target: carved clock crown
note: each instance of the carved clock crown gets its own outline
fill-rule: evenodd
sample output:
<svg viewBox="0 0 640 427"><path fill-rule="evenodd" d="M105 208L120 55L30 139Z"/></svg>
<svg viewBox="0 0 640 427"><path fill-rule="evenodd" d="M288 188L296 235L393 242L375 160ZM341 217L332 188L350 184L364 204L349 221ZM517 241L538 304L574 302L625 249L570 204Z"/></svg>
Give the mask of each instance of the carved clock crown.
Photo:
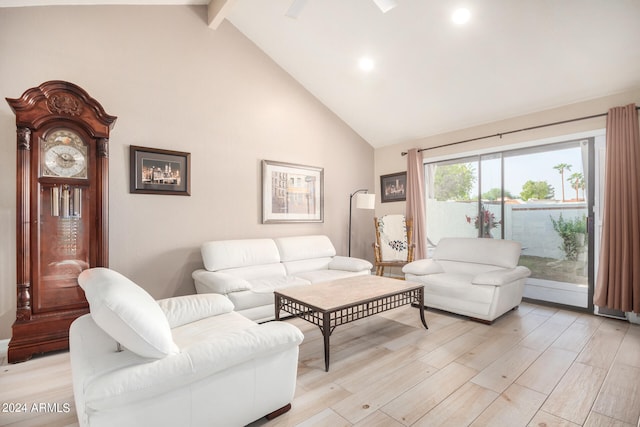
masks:
<svg viewBox="0 0 640 427"><path fill-rule="evenodd" d="M115 123L116 117L107 114L99 103L80 87L72 83L54 80L43 83L37 87L26 90L21 97L16 99L5 98L16 115L16 126L33 129L37 129L47 122L54 120L61 120L72 118L79 122L84 122L88 133L94 138L106 138Z"/></svg>

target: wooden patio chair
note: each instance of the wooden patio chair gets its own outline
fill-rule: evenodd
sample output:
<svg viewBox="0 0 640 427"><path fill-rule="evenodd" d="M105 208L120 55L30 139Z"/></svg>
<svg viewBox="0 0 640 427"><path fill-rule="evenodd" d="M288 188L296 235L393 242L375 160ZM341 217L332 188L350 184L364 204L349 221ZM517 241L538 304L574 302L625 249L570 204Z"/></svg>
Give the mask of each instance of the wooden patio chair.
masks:
<svg viewBox="0 0 640 427"><path fill-rule="evenodd" d="M415 245L412 240L412 219L406 219L404 215L394 214L374 218L375 229L376 233L376 240L374 247L376 275L383 276L385 267L402 267L406 264L414 260L414 249Z"/></svg>

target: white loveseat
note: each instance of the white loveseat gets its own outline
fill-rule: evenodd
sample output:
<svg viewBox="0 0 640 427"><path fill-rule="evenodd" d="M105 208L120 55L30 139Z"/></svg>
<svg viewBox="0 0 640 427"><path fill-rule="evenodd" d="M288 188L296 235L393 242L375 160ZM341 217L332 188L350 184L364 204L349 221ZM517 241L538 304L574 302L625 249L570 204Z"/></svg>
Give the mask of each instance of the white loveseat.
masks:
<svg viewBox="0 0 640 427"><path fill-rule="evenodd" d="M197 426L243 426L269 414L276 415L289 409L295 391L299 345L304 337L297 328L282 321L259 325L234 312L230 300L219 295L191 295L156 301L144 290L117 272L104 268L93 268L80 273L79 282L89 301L90 313L75 320L70 327L70 352L74 395L80 427Z"/></svg>
<svg viewBox="0 0 640 427"><path fill-rule="evenodd" d="M518 265L522 245L516 241L482 238L443 238L439 242L431 258L415 261L403 267L406 280L423 284L425 288L425 306L463 315L490 323L503 314L519 305L522 299L526 279L531 273L528 268Z"/></svg>
<svg viewBox="0 0 640 427"><path fill-rule="evenodd" d="M204 267L192 273L197 293L215 293L227 296L235 306L235 311L242 314L252 320L260 322L275 318L273 290L291 286L306 285L352 276L371 274L372 264L368 261L352 257L336 256L336 250L328 237L323 235L272 238L211 241L200 246Z"/></svg>

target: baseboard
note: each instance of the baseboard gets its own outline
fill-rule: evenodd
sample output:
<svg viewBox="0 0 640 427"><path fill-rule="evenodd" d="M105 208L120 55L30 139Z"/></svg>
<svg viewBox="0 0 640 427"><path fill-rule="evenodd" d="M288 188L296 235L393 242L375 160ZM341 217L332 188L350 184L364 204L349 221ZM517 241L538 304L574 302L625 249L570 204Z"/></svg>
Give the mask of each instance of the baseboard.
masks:
<svg viewBox="0 0 640 427"><path fill-rule="evenodd" d="M636 313L631 312L627 312L629 313L626 313L627 319L630 323L640 325L640 315ZM640 427L640 425L639 423L639 427ZM640 423L640 419L639 422Z"/></svg>
<svg viewBox="0 0 640 427"><path fill-rule="evenodd" d="M0 340L0 360L1 360L7 357L9 341L11 341L8 339L2 339L4 340Z"/></svg>
<svg viewBox="0 0 640 427"><path fill-rule="evenodd" d="M572 284L559 282L550 282L538 279L528 279L524 291L524 297L534 300L544 301L582 308L588 308L588 288L585 286L580 286Z"/></svg>

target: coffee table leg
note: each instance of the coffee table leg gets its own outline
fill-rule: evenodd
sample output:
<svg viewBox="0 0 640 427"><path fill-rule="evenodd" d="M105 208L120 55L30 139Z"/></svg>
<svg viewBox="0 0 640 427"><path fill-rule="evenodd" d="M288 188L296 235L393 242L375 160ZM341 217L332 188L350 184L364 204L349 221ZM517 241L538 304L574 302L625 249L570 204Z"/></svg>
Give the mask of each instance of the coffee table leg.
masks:
<svg viewBox="0 0 640 427"><path fill-rule="evenodd" d="M281 297L281 296L277 294L274 295L275 299L274 303L275 307L275 319L277 322L280 318Z"/></svg>
<svg viewBox="0 0 640 427"><path fill-rule="evenodd" d="M324 339L324 350L325 366L325 370L327 373L329 369L330 349L330 336L331 332L330 325L330 313L323 313L323 326L322 330Z"/></svg>
<svg viewBox="0 0 640 427"><path fill-rule="evenodd" d="M421 321L425 328L428 329L428 327L425 319L424 308L424 288L420 288L419 291L419 309Z"/></svg>

